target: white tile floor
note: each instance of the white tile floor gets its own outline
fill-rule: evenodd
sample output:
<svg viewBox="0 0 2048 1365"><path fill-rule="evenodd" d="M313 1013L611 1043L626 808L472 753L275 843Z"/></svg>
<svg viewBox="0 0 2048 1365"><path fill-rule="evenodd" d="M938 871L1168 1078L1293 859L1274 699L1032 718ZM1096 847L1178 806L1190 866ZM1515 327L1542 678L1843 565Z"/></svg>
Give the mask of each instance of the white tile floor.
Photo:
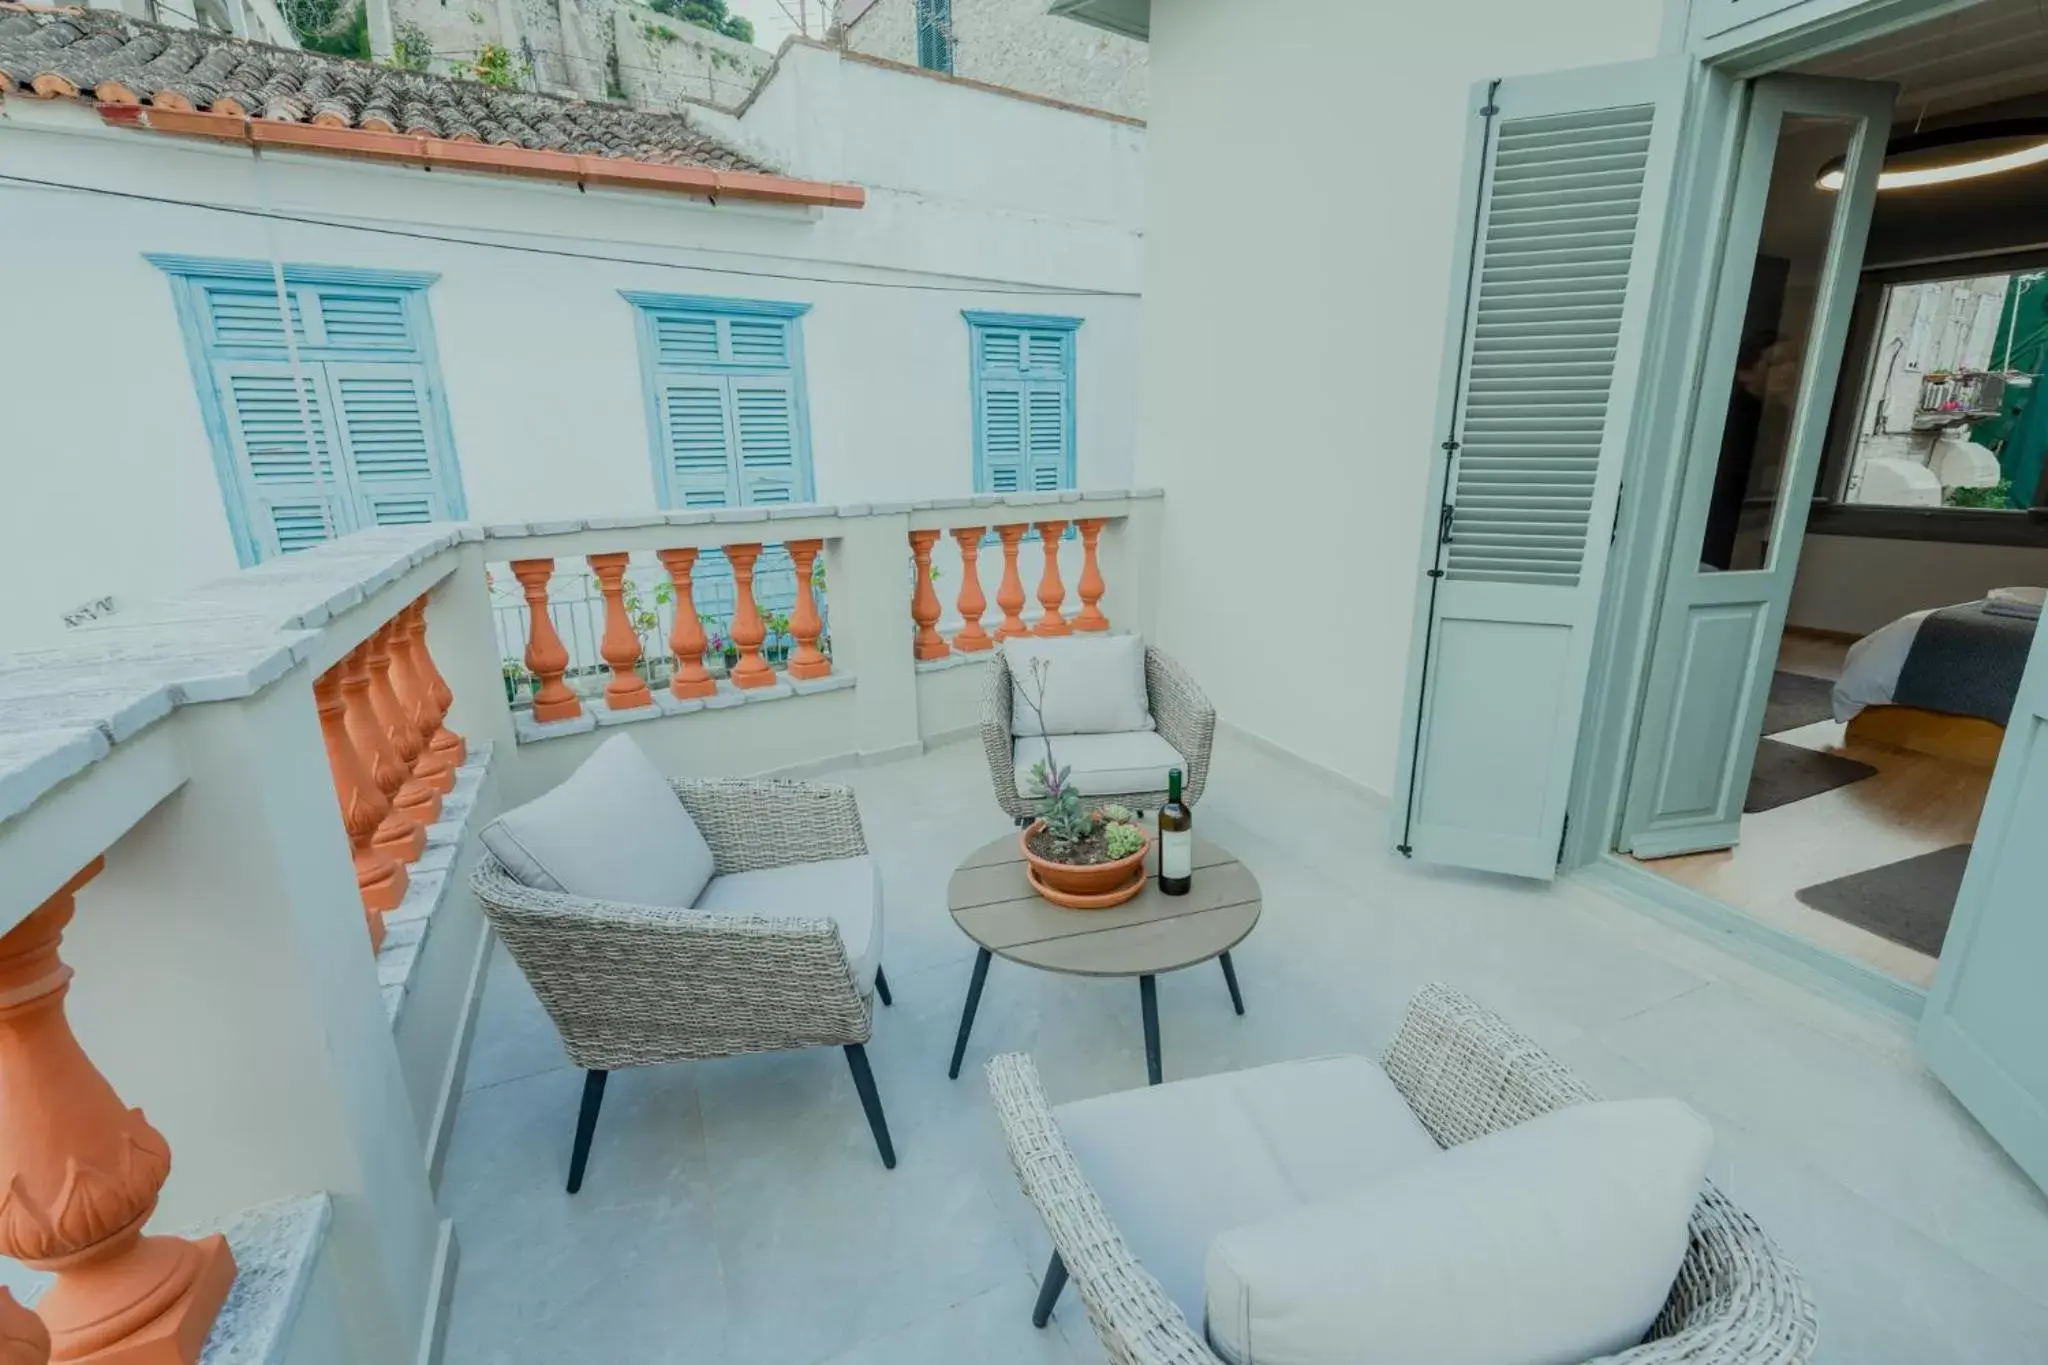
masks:
<svg viewBox="0 0 2048 1365"><path fill-rule="evenodd" d="M445 1359L452 1365L516 1362L742 1362L746 1365L1069 1365L1102 1357L1071 1295L1043 1333L1027 1315L1048 1246L1006 1168L977 1068L995 1050L1033 1051L1057 1101L1137 1085L1144 1079L1135 984L1057 977L995 963L961 1080L944 1076L973 950L944 913L944 885L956 857L1004 829L975 747L957 744L920 760L851 773L887 883L887 967L897 1004L880 1012L870 1053L901 1161L882 1170L837 1049L625 1072L613 1077L582 1194L562 1192L580 1081L516 968L500 953L490 976L441 1193L463 1245ZM1262 877L1266 919L1235 955L1250 1013L1236 1019L1213 966L1163 979L1159 994L1168 1079L1319 1053L1380 1048L1413 989L1446 979L1491 1004L1612 1095L1680 1094L1716 1125L1716 1177L1774 1233L1810 1278L1820 1309L1824 1362L2048 1362L2048 1204L1918 1065L1902 1023L1809 994L1590 892L1416 868L1385 852L1383 811L1326 789L1287 763L1225 739L1196 819Z"/></svg>

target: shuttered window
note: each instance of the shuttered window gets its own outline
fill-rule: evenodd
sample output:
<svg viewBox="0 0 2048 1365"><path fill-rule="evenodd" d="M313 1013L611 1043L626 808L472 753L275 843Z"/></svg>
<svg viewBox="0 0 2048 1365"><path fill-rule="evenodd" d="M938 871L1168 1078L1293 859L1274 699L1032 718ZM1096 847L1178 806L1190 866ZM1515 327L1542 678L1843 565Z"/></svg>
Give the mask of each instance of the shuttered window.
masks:
<svg viewBox="0 0 2048 1365"><path fill-rule="evenodd" d="M269 263L154 256L150 258L170 275L216 457L238 556L244 564L302 549L361 527L461 518L466 512L448 433L424 295L432 276L287 265L282 308Z"/></svg>
<svg viewBox="0 0 2048 1365"><path fill-rule="evenodd" d="M807 305L683 296L627 293L638 314L657 497L664 508L705 508L808 501L813 489L803 377L800 319Z"/></svg>
<svg viewBox="0 0 2048 1365"><path fill-rule="evenodd" d="M914 0L916 25L918 65L924 69L949 74L954 70L954 55L951 8L950 0Z"/></svg>
<svg viewBox="0 0 2048 1365"><path fill-rule="evenodd" d="M1653 106L1639 105L1505 121L1500 131L1485 222L1445 567L1452 579L1574 587L1584 561L1652 132Z"/></svg>
<svg viewBox="0 0 2048 1365"><path fill-rule="evenodd" d="M976 492L994 493L1051 491L1075 486L1074 380L1077 319L970 312Z"/></svg>

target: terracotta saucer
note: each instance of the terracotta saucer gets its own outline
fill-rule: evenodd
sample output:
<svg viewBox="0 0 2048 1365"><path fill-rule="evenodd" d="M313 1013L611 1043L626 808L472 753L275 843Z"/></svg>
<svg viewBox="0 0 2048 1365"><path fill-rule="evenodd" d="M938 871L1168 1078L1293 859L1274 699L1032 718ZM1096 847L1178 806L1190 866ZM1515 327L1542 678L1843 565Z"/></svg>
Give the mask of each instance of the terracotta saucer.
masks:
<svg viewBox="0 0 2048 1365"><path fill-rule="evenodd" d="M1077 910L1098 910L1112 908L1136 897L1144 888L1148 876L1141 862L1133 879L1124 885L1107 892L1093 895L1079 895L1053 890L1040 881L1035 868L1026 865L1027 880L1035 892L1049 902L1062 907Z"/></svg>

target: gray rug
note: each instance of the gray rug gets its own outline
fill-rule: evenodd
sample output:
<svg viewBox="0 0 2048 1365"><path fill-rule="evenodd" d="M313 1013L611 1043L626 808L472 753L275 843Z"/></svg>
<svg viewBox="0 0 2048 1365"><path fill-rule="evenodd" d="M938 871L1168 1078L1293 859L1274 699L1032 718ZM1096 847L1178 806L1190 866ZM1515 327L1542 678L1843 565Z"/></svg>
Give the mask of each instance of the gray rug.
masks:
<svg viewBox="0 0 2048 1365"><path fill-rule="evenodd" d="M1878 770L1871 765L1836 754L1807 749L1765 737L1760 742L1743 809L1748 814L1764 812L1844 786L1874 775Z"/></svg>
<svg viewBox="0 0 2048 1365"><path fill-rule="evenodd" d="M1797 891L1797 899L1806 905L1928 955L1939 956L1955 905L1972 845L1962 844L1888 864Z"/></svg>
<svg viewBox="0 0 2048 1365"><path fill-rule="evenodd" d="M1780 670L1773 673L1761 734L1770 735L1832 718L1832 681Z"/></svg>

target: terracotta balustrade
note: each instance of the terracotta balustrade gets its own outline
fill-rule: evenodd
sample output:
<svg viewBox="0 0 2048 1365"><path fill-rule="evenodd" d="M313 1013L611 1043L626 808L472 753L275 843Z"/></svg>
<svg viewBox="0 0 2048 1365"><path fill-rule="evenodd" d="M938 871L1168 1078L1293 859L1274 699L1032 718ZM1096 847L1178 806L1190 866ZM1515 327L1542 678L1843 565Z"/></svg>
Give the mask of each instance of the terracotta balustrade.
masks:
<svg viewBox="0 0 2048 1365"><path fill-rule="evenodd" d="M345 729L359 758L364 759L371 779L382 800L379 821L371 839L373 847L403 864L417 859L425 848L425 828L394 806L393 800L407 779L372 699L372 681L368 659L369 645L367 641L348 654L341 664L341 689L345 707Z"/></svg>
<svg viewBox="0 0 2048 1365"><path fill-rule="evenodd" d="M1016 524L996 527L996 533L1002 545L1004 568L996 600L1004 616L995 633L996 640L1001 641L1026 635L1031 632L1020 614L1027 600L1018 569L1018 559L1021 542L1027 526Z"/></svg>
<svg viewBox="0 0 2048 1365"><path fill-rule="evenodd" d="M933 660L947 657L952 651L935 627L941 613L941 605L932 584L932 550L941 532L934 530L908 532L914 565L914 580L911 614L916 625L913 653L917 660Z"/></svg>
<svg viewBox="0 0 2048 1365"><path fill-rule="evenodd" d="M466 739L446 726L446 718L453 703L452 690L439 670L431 653L426 612L426 600L423 596L408 608L413 621L412 639L414 643L418 670L427 688L433 709L432 716L433 729L429 739L429 747L444 757L452 770L461 766L467 757Z"/></svg>
<svg viewBox="0 0 2048 1365"><path fill-rule="evenodd" d="M1102 632L1110 629L1109 619L1099 610L1098 603L1107 590L1098 564L1098 541L1106 520L1099 518L1081 519L1076 523L1083 546L1084 559L1081 575L1077 584L1077 592L1084 606L1072 621L1073 630L1087 632Z"/></svg>
<svg viewBox="0 0 2048 1365"><path fill-rule="evenodd" d="M1036 523L1043 552L1043 568L1037 595L1044 613L1031 629L1031 633L1040 636L1066 636L1073 630L1059 610L1066 594L1058 563L1059 545L1067 524L1064 520Z"/></svg>
<svg viewBox="0 0 2048 1365"><path fill-rule="evenodd" d="M419 665L418 623L410 606L399 611L389 625L392 685L401 709L404 725L417 742L417 752L409 775L439 796L453 791L455 771L443 752L437 751L430 744L437 724L433 718L435 707L430 688Z"/></svg>
<svg viewBox="0 0 2048 1365"><path fill-rule="evenodd" d="M0 1365L47 1365L51 1358L51 1341L49 1331L38 1316L21 1305L4 1289L0 1289Z"/></svg>
<svg viewBox="0 0 2048 1365"><path fill-rule="evenodd" d="M392 798L395 808L424 829L438 820L442 802L440 793L414 773L424 745L420 733L409 719L392 680L394 622L388 622L368 638L366 658L370 676L370 698L403 774L400 786Z"/></svg>
<svg viewBox="0 0 2048 1365"><path fill-rule="evenodd" d="M196 1241L141 1234L171 1168L171 1149L138 1109L129 1108L82 1050L65 1017L64 1002L73 972L60 958L61 938L75 911L75 893L104 866L98 858L0 939L0 1191L0 1253L57 1276L36 1307L57 1361L124 1361L136 1365L194 1365L235 1278L236 1265L224 1237ZM35 1359L18 1343L32 1332L16 1318L0 1322L0 1346L9 1361Z"/></svg>
<svg viewBox="0 0 2048 1365"><path fill-rule="evenodd" d="M677 664L669 685L672 695L681 700L701 699L716 694L716 683L702 662L707 644L694 598L693 571L699 552L695 549L660 550L657 555L670 576L674 600L674 620L669 643Z"/></svg>
<svg viewBox="0 0 2048 1365"><path fill-rule="evenodd" d="M625 604L626 576L630 558L626 552L587 555L587 561L599 585L605 604L605 626L599 652L612 671L603 696L608 708L615 711L653 706L652 692L637 670L642 656L642 644Z"/></svg>
<svg viewBox="0 0 2048 1365"><path fill-rule="evenodd" d="M529 611L529 633L524 665L537 679L531 714L537 724L572 719L582 714L581 702L562 679L571 659L553 624L548 609L548 586L554 567L553 559L525 559L511 562L511 570L520 583Z"/></svg>
<svg viewBox="0 0 2048 1365"><path fill-rule="evenodd" d="M321 730L349 844L373 952L381 946L384 935L383 913L398 907L410 882L405 868L371 841L389 808L347 728L342 665L337 665L315 680L314 692Z"/></svg>
<svg viewBox="0 0 2048 1365"><path fill-rule="evenodd" d="M988 606L978 579L978 556L985 527L955 528L952 534L960 550L962 565L962 581L956 604L964 624L953 638L952 647L962 652L978 652L993 649L994 642L981 625L981 618Z"/></svg>
<svg viewBox="0 0 2048 1365"><path fill-rule="evenodd" d="M732 570L735 594L735 609L730 628L731 639L739 651L739 658L730 671L730 680L737 687L747 689L771 686L775 681L773 668L762 655L761 647L766 637L766 628L756 605L753 585L755 564L762 550L761 543L727 545L723 550Z"/></svg>
<svg viewBox="0 0 2048 1365"><path fill-rule="evenodd" d="M818 646L823 625L814 598L813 584L814 564L823 547L823 540L813 539L786 542L786 548L792 560L797 586L790 628L797 645L788 662L787 671L792 679L807 680L828 676L832 670L830 660Z"/></svg>

